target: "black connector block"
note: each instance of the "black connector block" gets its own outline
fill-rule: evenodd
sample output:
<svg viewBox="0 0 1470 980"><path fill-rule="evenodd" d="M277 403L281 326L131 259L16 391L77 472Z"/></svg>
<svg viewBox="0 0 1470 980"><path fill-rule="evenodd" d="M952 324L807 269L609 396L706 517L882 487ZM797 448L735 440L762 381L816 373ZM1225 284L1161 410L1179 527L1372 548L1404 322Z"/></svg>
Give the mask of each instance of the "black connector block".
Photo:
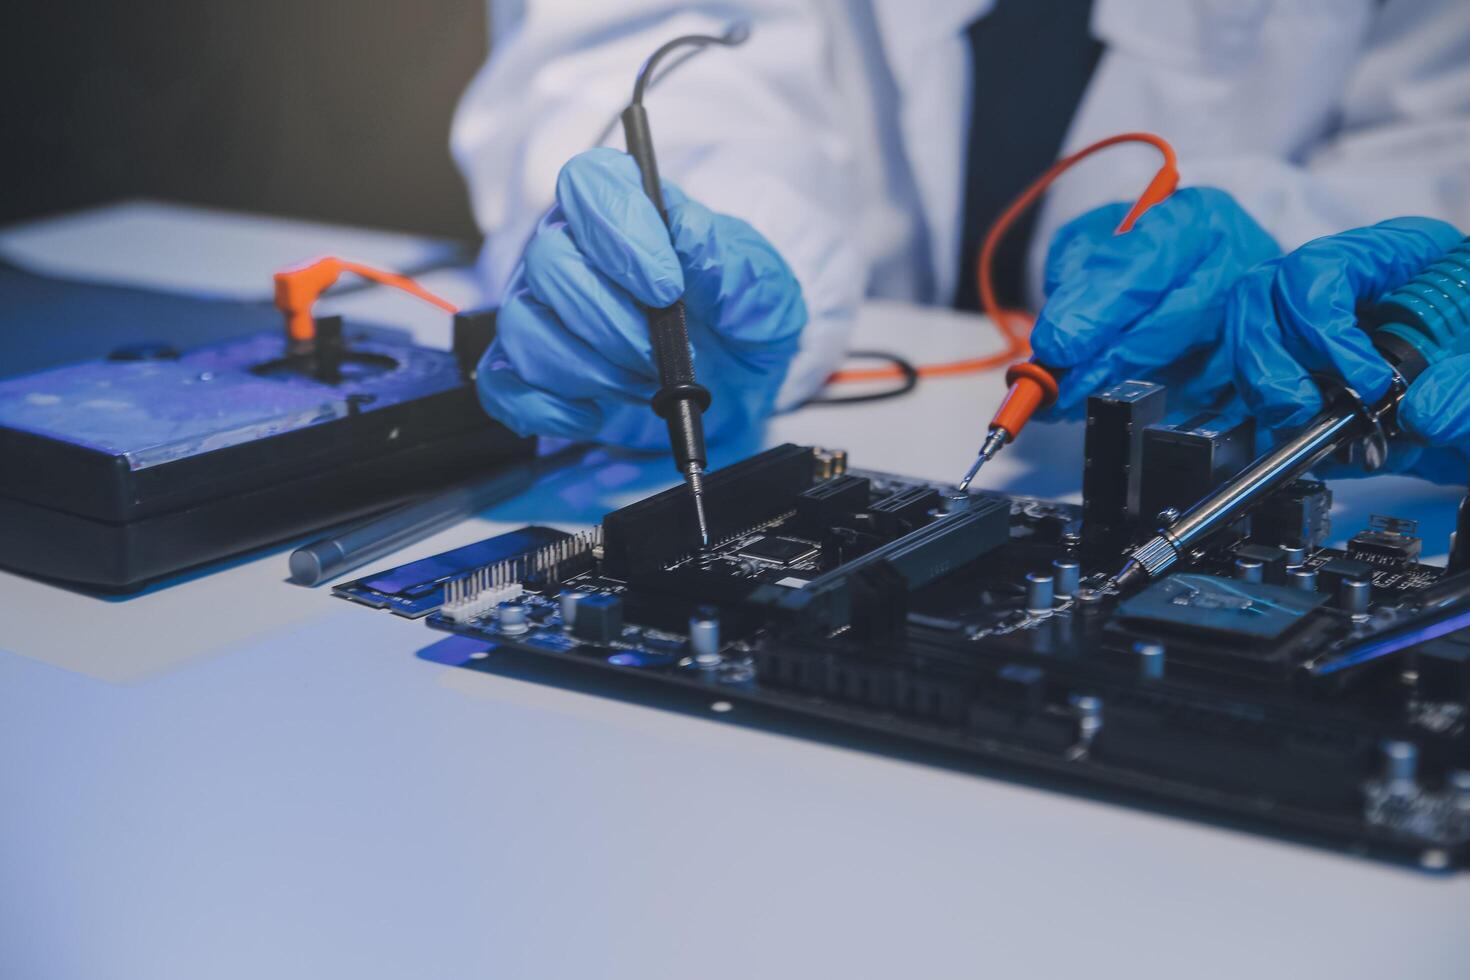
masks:
<svg viewBox="0 0 1470 980"><path fill-rule="evenodd" d="M1417 521L1374 515L1371 519L1370 526L1357 534L1349 541L1346 549L1349 557L1377 564L1405 564L1417 562L1422 552L1422 540L1417 534Z"/></svg>
<svg viewBox="0 0 1470 980"><path fill-rule="evenodd" d="M1102 552L1118 552L1128 545L1139 518L1140 470L1142 439L1145 428L1164 420L1166 393L1163 386L1141 381L1125 381L1088 399L1084 453L1083 490L1083 534L1086 547Z"/></svg>
<svg viewBox="0 0 1470 980"><path fill-rule="evenodd" d="M869 509L874 524L881 533L887 536L894 537L904 534L929 521L931 511L938 509L940 502L939 491L928 487L911 487L899 491L873 504Z"/></svg>
<svg viewBox="0 0 1470 980"><path fill-rule="evenodd" d="M1260 544L1299 547L1314 550L1320 547L1330 533L1332 496L1331 490L1321 482L1310 480L1296 480L1270 495L1252 515L1252 540Z"/></svg>
<svg viewBox="0 0 1470 980"><path fill-rule="evenodd" d="M908 594L972 562L1009 541L1010 509L1006 501L988 498L975 500L969 510L945 516L822 575L796 590L774 585L760 587L751 594L751 601L768 605L802 629L821 633L841 626L874 627L903 622ZM879 639L876 635L865 633L864 638Z"/></svg>
<svg viewBox="0 0 1470 980"><path fill-rule="evenodd" d="M1203 413L1180 423L1148 426L1144 431L1141 450L1140 521L1151 527L1158 527L1159 515L1169 510L1186 511L1247 466L1254 458L1255 427L1253 419L1248 418L1232 423L1213 413Z"/></svg>
<svg viewBox="0 0 1470 980"><path fill-rule="evenodd" d="M821 540L829 528L847 523L853 515L867 508L871 490L871 481L867 478L846 474L817 484L802 492L796 499L796 514L797 530L806 537Z"/></svg>
<svg viewBox="0 0 1470 980"><path fill-rule="evenodd" d="M794 508L797 496L812 484L815 458L811 448L787 443L706 475L704 489L712 542L730 538ZM699 538L687 487L679 485L608 514L604 521L604 569L609 576L622 580L659 570L691 552L691 544Z"/></svg>

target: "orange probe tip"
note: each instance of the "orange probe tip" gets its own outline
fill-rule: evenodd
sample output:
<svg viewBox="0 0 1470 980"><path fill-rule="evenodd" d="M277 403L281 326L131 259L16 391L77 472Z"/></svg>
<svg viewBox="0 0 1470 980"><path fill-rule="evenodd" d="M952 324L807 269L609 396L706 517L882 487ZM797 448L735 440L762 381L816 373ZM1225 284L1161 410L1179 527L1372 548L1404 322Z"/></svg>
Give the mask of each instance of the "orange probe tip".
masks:
<svg viewBox="0 0 1470 980"><path fill-rule="evenodd" d="M1041 365L1028 361L1013 365L1007 372L1006 379L1010 387L1005 397L990 424L992 428L1003 429L1012 440L1016 437L1035 412L1051 405L1057 400L1059 390L1055 377Z"/></svg>

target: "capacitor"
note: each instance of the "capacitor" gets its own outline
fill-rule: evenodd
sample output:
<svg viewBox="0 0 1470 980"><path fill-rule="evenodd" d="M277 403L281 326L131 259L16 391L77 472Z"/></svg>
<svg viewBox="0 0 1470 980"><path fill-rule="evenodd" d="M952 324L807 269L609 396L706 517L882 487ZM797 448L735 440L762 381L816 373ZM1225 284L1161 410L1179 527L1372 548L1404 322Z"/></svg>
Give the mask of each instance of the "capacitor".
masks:
<svg viewBox="0 0 1470 980"><path fill-rule="evenodd" d="M1101 698L1088 695L1073 696L1070 700L1078 725L1078 738L1084 744L1093 742L1103 726L1103 702Z"/></svg>
<svg viewBox="0 0 1470 980"><path fill-rule="evenodd" d="M1049 611L1053 608L1054 600L1054 584L1052 575L1041 573L1027 573L1026 578L1026 607L1029 612L1042 612Z"/></svg>
<svg viewBox="0 0 1470 980"><path fill-rule="evenodd" d="M698 667L711 667L720 663L720 623L716 609L701 605L689 619L688 628L689 643L694 662Z"/></svg>
<svg viewBox="0 0 1470 980"><path fill-rule="evenodd" d="M1236 559L1234 563L1235 577L1239 580L1255 583L1263 582L1264 572L1263 563L1257 559L1241 557Z"/></svg>
<svg viewBox="0 0 1470 980"><path fill-rule="evenodd" d="M1470 770L1459 769L1451 772L1447 780L1448 787L1452 793L1452 801L1455 808L1460 813L1470 815Z"/></svg>
<svg viewBox="0 0 1470 980"><path fill-rule="evenodd" d="M1280 548L1285 557L1285 567L1290 568L1302 565L1306 559L1306 548L1295 545L1281 545Z"/></svg>
<svg viewBox="0 0 1470 980"><path fill-rule="evenodd" d="M1067 558L1058 558L1051 562L1054 594L1063 597L1070 597L1076 595L1080 582L1080 565L1077 561Z"/></svg>
<svg viewBox="0 0 1470 980"><path fill-rule="evenodd" d="M1141 677L1152 680L1163 678L1166 660L1166 648L1161 644L1153 642L1140 642L1135 644L1134 649L1137 657Z"/></svg>
<svg viewBox="0 0 1470 980"><path fill-rule="evenodd" d="M1289 568L1287 574L1288 584L1304 591L1315 592L1317 588L1317 573L1315 569L1305 567Z"/></svg>
<svg viewBox="0 0 1470 980"><path fill-rule="evenodd" d="M1401 740L1389 740L1382 743L1381 747L1384 758L1384 770L1383 777L1389 791L1398 795L1406 795L1412 793L1417 787L1416 781L1418 758L1418 748L1414 743Z"/></svg>
<svg viewBox="0 0 1470 980"><path fill-rule="evenodd" d="M1339 607L1356 621L1362 621L1368 618L1373 583L1360 579L1344 579L1339 583L1338 598Z"/></svg>
<svg viewBox="0 0 1470 980"><path fill-rule="evenodd" d="M500 604L497 611L497 618L498 628L501 633L512 635L524 633L529 629L528 614L527 606L518 602L508 601Z"/></svg>
<svg viewBox="0 0 1470 980"><path fill-rule="evenodd" d="M576 608L580 597L585 594L574 590L563 590L559 595L559 602L560 614L564 624L569 628L574 627Z"/></svg>

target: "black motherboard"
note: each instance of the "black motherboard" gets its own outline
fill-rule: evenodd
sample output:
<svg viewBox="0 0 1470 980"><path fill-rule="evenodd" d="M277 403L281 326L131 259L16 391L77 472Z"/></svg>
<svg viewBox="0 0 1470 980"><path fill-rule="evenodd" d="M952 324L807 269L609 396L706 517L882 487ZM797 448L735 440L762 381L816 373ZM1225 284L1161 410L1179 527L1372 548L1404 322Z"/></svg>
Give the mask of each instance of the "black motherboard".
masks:
<svg viewBox="0 0 1470 980"><path fill-rule="evenodd" d="M1285 488L1169 574L1124 597L1106 586L1124 548L1153 529L1143 514L1187 504L1247 463L1253 433L1207 416L1165 424L1158 388L1129 382L1090 403L1083 506L953 488L849 466L844 452L785 444L710 475L705 485L716 545L699 554L686 490L677 486L607 515L601 527L577 536L538 527L336 588L340 596L406 614L497 648L596 670L621 672L723 704L755 703L842 730L859 729L1110 796L1445 870L1470 864L1470 629L1470 575L1423 564L1413 522L1380 517L1342 549L1325 548L1331 492L1324 484L1303 479Z"/></svg>

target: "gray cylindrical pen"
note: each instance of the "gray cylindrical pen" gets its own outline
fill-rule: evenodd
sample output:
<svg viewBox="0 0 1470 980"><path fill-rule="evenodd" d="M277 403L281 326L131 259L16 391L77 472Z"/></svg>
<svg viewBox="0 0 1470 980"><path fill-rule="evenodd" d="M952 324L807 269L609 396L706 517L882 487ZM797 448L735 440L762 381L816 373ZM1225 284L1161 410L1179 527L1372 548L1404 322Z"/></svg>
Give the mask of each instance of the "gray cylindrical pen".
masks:
<svg viewBox="0 0 1470 980"><path fill-rule="evenodd" d="M297 548L289 557L290 579L301 585L314 586L429 536L485 508L523 492L543 473L565 464L586 447L574 446L528 461L501 472L462 483L427 499L403 505L382 515Z"/></svg>

